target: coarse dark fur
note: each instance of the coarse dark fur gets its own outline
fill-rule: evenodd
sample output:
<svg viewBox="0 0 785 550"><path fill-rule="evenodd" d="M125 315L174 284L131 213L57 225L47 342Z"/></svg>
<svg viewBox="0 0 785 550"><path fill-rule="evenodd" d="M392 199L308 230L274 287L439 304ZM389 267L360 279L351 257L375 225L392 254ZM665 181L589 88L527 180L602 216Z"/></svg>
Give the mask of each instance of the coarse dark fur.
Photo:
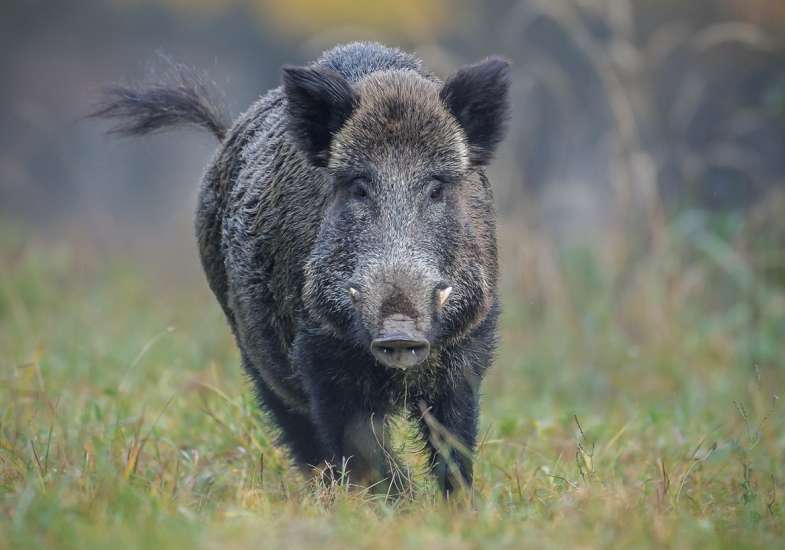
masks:
<svg viewBox="0 0 785 550"><path fill-rule="evenodd" d="M203 83L181 76L174 88L155 86L140 91L116 87L96 114L120 120L123 134L144 134L168 125L190 123L210 129L223 143L203 178L195 224L204 269L238 342L244 366L297 463L304 467L348 462L351 479L372 483L392 475L383 435L387 418L402 411L419 424L437 478L445 494L472 481L471 455L477 436L479 386L495 350L498 309L495 218L491 188L484 171L503 135L507 112L508 62L495 58L461 69L443 84L412 55L369 42L335 47L309 67L284 67L283 85L265 94L228 130ZM429 347L427 357L417 367L401 369L382 365L368 349L392 326L404 328Z"/></svg>

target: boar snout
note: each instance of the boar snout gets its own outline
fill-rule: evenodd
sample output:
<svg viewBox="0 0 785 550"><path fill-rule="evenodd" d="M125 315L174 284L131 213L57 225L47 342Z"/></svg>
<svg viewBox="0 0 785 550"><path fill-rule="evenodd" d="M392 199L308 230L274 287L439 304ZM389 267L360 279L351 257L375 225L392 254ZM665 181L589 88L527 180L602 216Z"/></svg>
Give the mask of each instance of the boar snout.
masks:
<svg viewBox="0 0 785 550"><path fill-rule="evenodd" d="M398 263L394 264L386 263L360 267L356 276L346 283L347 296L354 307L362 336L358 339L381 365L392 368L405 369L416 367L426 361L434 348L438 346L438 323L445 305L449 300L453 290L435 270L417 266L413 260L407 264Z"/></svg>
<svg viewBox="0 0 785 550"><path fill-rule="evenodd" d="M421 363L428 357L430 350L430 344L416 328L414 320L407 316L396 314L385 319L380 335L371 342L370 350L373 355L379 362L387 367L405 369L413 367Z"/></svg>

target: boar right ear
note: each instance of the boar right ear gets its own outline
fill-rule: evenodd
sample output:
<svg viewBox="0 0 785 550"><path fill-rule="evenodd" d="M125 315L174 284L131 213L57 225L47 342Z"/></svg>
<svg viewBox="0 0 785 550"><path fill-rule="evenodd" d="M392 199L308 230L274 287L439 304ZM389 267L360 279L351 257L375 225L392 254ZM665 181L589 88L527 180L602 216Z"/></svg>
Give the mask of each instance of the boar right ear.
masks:
<svg viewBox="0 0 785 550"><path fill-rule="evenodd" d="M336 72L328 69L286 66L283 69L283 84L287 101L288 129L298 145L308 156L312 163L318 166L327 166L330 144L333 136L343 125L351 114L357 102L357 97L347 80Z"/></svg>
<svg viewBox="0 0 785 550"><path fill-rule="evenodd" d="M509 61L499 57L491 57L480 63L463 67L447 80L440 93L441 98L465 131L470 151L471 162L476 165L484 165L489 163L498 144L503 139L509 110L508 90L509 86Z"/></svg>

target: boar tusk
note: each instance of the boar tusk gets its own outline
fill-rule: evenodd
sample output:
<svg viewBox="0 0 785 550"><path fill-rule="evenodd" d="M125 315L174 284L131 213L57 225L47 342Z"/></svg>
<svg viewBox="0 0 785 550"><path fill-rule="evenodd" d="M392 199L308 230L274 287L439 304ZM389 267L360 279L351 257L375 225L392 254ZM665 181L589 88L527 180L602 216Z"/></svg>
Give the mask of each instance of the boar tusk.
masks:
<svg viewBox="0 0 785 550"><path fill-rule="evenodd" d="M348 291L353 302L357 301L357 300L359 296L359 291L353 287L348 287Z"/></svg>
<svg viewBox="0 0 785 550"><path fill-rule="evenodd" d="M447 288L437 290L438 307L442 307L446 302L452 291L452 287L445 287Z"/></svg>

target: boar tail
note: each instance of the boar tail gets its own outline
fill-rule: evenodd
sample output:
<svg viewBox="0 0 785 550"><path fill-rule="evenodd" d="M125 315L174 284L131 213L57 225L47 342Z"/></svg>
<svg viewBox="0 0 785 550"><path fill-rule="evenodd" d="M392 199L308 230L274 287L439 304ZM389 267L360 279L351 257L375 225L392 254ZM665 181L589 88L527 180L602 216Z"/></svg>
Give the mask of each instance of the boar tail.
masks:
<svg viewBox="0 0 785 550"><path fill-rule="evenodd" d="M229 129L229 120L220 101L215 100L217 95L214 85L203 75L183 65L170 63L169 71L165 82L153 83L138 87L115 86L104 89L100 102L88 117L106 119L115 122L108 132L126 136L141 136L174 127L191 126L201 127L208 130L222 142Z"/></svg>

